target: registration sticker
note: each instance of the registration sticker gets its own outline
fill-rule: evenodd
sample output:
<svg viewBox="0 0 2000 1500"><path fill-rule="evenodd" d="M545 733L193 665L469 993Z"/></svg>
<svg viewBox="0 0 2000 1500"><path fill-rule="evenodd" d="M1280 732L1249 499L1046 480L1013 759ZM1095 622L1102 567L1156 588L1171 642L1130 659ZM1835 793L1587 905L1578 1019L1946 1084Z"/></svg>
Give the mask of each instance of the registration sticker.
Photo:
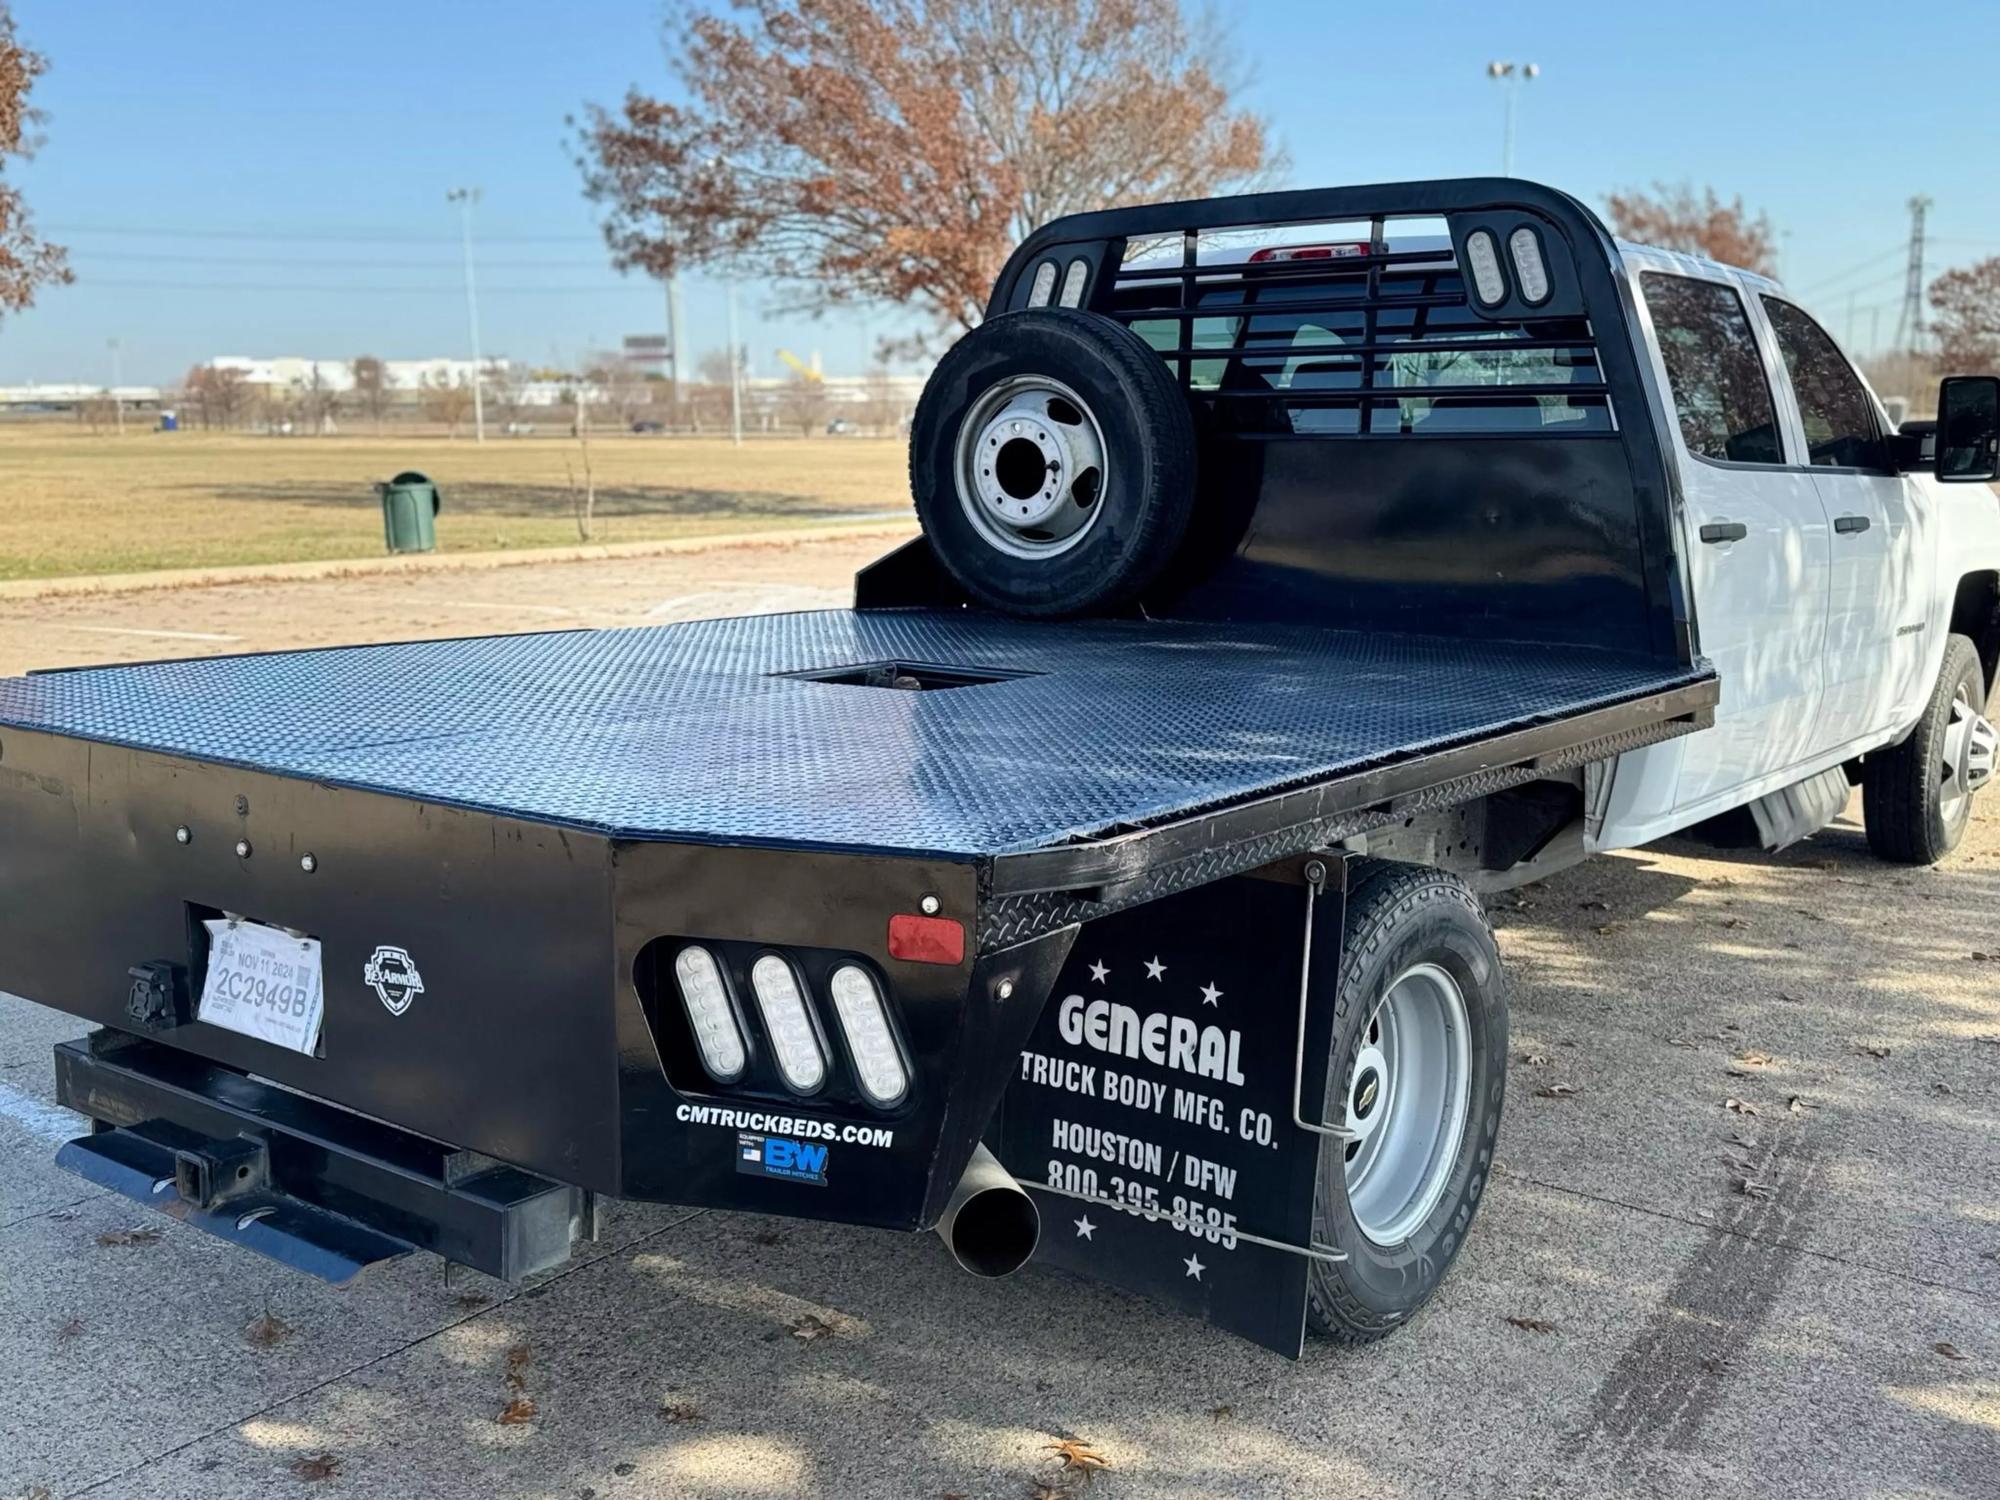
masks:
<svg viewBox="0 0 2000 1500"><path fill-rule="evenodd" d="M320 941L248 921L223 919L204 922L211 939L208 966L196 1019L307 1055L315 1053L322 1021L323 993Z"/></svg>

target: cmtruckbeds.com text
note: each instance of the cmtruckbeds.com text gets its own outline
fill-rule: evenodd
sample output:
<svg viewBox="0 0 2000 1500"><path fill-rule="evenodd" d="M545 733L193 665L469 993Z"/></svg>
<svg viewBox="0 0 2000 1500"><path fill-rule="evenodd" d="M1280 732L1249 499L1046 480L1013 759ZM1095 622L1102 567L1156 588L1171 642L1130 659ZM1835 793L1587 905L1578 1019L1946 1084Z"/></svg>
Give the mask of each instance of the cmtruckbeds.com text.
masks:
<svg viewBox="0 0 2000 1500"><path fill-rule="evenodd" d="M683 1123L714 1125L737 1130L887 1148L893 1145L893 1129L886 1127L844 1124L829 1121L800 1118L714 1106L683 1104L676 1109L676 1118Z"/></svg>

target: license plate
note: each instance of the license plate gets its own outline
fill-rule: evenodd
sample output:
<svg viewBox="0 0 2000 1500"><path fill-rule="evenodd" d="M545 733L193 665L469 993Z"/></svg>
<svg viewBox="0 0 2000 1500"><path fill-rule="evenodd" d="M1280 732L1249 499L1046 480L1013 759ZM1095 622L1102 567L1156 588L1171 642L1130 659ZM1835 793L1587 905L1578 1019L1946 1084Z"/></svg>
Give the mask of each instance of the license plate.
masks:
<svg viewBox="0 0 2000 1500"><path fill-rule="evenodd" d="M307 1055L316 1052L322 1020L323 992L320 941L248 921L220 919L204 922L210 937L208 966L196 1017L201 1021Z"/></svg>

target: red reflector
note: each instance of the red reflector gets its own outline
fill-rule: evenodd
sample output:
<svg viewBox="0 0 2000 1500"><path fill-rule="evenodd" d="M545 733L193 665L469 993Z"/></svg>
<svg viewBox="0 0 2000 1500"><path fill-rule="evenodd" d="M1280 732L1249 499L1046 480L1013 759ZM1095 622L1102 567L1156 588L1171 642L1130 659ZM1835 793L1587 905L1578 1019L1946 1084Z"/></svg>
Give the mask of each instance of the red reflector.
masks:
<svg viewBox="0 0 2000 1500"><path fill-rule="evenodd" d="M888 946L891 957L906 961L950 965L959 965L965 956L965 932L962 923L952 919L901 913L890 918L888 932Z"/></svg>
<svg viewBox="0 0 2000 1500"><path fill-rule="evenodd" d="M1363 257L1370 253L1370 245L1364 242L1358 243L1294 246L1266 246L1253 251L1248 258L1250 263L1262 263Z"/></svg>

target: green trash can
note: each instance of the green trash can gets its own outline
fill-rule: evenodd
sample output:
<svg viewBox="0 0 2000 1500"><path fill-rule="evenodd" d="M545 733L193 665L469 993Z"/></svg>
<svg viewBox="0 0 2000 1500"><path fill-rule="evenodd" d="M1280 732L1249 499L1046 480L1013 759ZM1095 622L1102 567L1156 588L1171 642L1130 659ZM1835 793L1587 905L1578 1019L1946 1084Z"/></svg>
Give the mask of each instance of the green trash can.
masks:
<svg viewBox="0 0 2000 1500"><path fill-rule="evenodd" d="M435 518L441 506L441 495L436 485L419 471L405 471L376 486L381 499L387 550L392 553L433 551L436 545Z"/></svg>

